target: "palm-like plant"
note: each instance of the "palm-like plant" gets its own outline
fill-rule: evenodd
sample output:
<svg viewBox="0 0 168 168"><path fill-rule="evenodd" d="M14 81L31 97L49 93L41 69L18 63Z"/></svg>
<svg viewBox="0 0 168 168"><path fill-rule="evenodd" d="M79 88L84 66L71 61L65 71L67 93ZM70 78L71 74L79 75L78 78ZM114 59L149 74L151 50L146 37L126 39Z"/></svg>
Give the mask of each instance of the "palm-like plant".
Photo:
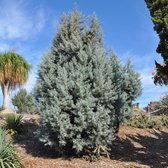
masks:
<svg viewBox="0 0 168 168"><path fill-rule="evenodd" d="M18 133L22 132L22 122L21 124L22 116L21 115L9 114L6 116L5 122L6 121L5 129L6 128L8 130L10 130L14 133Z"/></svg>
<svg viewBox="0 0 168 168"><path fill-rule="evenodd" d="M6 53L0 53L0 84L2 89L3 97L3 109L6 110L10 110L10 106L9 105L11 92L17 88L25 84L28 78L28 74L30 69L30 65L27 63L25 59L18 54L14 52L8 52Z"/></svg>

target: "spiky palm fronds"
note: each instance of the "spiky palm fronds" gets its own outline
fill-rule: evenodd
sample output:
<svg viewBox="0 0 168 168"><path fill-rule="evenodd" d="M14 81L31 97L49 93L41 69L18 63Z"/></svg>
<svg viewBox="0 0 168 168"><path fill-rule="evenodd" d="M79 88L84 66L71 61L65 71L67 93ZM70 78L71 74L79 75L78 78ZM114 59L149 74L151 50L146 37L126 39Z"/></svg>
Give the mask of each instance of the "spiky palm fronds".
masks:
<svg viewBox="0 0 168 168"><path fill-rule="evenodd" d="M19 87L26 83L28 77L29 69L30 71L30 66L23 57L22 57L18 54L14 52L8 52L6 53L0 53L0 83L4 85L8 84L9 86L12 90L16 88L17 87Z"/></svg>

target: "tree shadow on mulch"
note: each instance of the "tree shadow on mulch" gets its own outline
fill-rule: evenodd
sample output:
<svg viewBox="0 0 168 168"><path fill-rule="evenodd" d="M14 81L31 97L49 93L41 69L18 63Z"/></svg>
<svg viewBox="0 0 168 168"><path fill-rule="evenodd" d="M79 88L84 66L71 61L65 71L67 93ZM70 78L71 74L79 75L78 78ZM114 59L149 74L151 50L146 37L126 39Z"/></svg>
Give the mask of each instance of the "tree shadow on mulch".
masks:
<svg viewBox="0 0 168 168"><path fill-rule="evenodd" d="M129 162L135 162L141 164L150 166L150 168L168 168L168 133L162 131L160 132L157 131L152 134L152 137L140 135L140 134L133 135L129 135L126 139L122 139L118 137L117 138L113 143L111 150L111 159L120 160L120 161Z"/></svg>
<svg viewBox="0 0 168 168"><path fill-rule="evenodd" d="M152 168L168 168L168 133L162 131L160 132L154 132L152 135L150 132L150 136L146 136L138 134L134 135L127 135L127 139L123 139L119 137L117 137L113 144L111 148L111 159L114 160L119 160L125 162L133 162L141 164L146 165ZM19 135L15 140L15 144L16 144L23 148L26 152L26 153L31 155L34 157L50 158L50 159L54 158L59 158L61 157L62 159L71 160L73 155L72 154L68 154L63 156L59 154L59 153L52 149L43 145L43 143L39 142L34 133L37 129L39 125L29 124L30 125L26 126L26 130L23 135ZM135 143L137 144L139 145L135 145Z"/></svg>
<svg viewBox="0 0 168 168"><path fill-rule="evenodd" d="M44 144L38 140L38 138L36 136L36 132L39 126L38 125L38 124L31 123L33 124L28 123L30 124L24 124L24 132L22 134L18 135L14 138L14 143L25 150L27 154L29 154L33 156L34 157L38 157L54 159L59 158L61 157L62 159L71 160L73 158L73 154L72 153L68 153L68 149L66 153L66 151L64 151L64 155L61 155L60 152L54 149L49 147L50 146L44 146Z"/></svg>
<svg viewBox="0 0 168 168"><path fill-rule="evenodd" d="M21 148L25 149L25 150L27 154L31 154L34 157L52 158L56 158L59 157L58 153L54 150L48 147L44 146L44 144L39 141L35 134L38 128L38 125L29 123L24 125L24 132L22 134L18 135L14 138L14 142L15 144L20 146Z"/></svg>

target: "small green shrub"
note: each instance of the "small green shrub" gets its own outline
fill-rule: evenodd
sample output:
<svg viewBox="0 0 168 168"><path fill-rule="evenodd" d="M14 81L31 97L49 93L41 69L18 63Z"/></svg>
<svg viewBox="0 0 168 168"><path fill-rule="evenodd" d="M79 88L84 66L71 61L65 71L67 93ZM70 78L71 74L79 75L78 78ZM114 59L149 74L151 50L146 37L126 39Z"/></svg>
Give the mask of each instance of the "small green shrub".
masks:
<svg viewBox="0 0 168 168"><path fill-rule="evenodd" d="M162 125L168 127L168 115L162 115L161 117L161 121Z"/></svg>
<svg viewBox="0 0 168 168"><path fill-rule="evenodd" d="M20 113L35 113L35 110L33 104L33 96L29 93L25 90L27 89L21 89L12 99L12 101L13 105L17 107L17 111L15 112Z"/></svg>
<svg viewBox="0 0 168 168"><path fill-rule="evenodd" d="M134 116L128 120L127 125L130 126L140 128L154 128L159 130L160 128L161 130L162 125L161 121L155 119L151 119L147 116L143 114L139 115Z"/></svg>
<svg viewBox="0 0 168 168"><path fill-rule="evenodd" d="M1 129L0 130L0 168L23 168L23 166L20 161L15 149L14 146L11 141L6 140L5 136L5 131Z"/></svg>
<svg viewBox="0 0 168 168"><path fill-rule="evenodd" d="M8 114L5 119L6 122L5 129L10 130L12 131L8 131L13 133L11 134L14 134L22 132L22 122L21 124L22 116L21 115L9 114Z"/></svg>

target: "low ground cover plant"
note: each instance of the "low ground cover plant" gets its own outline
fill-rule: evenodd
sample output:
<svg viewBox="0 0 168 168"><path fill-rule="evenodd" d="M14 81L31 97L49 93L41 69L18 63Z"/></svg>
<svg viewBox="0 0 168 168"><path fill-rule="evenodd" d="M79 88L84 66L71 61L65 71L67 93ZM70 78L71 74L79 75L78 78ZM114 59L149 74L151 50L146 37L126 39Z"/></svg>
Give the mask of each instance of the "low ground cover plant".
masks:
<svg viewBox="0 0 168 168"><path fill-rule="evenodd" d="M166 115L156 116L158 117L154 116L150 116L149 118L148 114L141 114L139 115L135 115L130 118L126 123L126 125L139 128L152 128L160 130L163 126L164 126L168 127L168 116Z"/></svg>
<svg viewBox="0 0 168 168"><path fill-rule="evenodd" d="M161 117L161 121L162 125L168 127L168 115L162 115Z"/></svg>
<svg viewBox="0 0 168 168"><path fill-rule="evenodd" d="M22 116L20 115L13 114L9 114L5 116L5 120L6 124L4 126L5 129L8 130L8 133L15 134L21 133L23 129L23 126L21 120L22 120Z"/></svg>

